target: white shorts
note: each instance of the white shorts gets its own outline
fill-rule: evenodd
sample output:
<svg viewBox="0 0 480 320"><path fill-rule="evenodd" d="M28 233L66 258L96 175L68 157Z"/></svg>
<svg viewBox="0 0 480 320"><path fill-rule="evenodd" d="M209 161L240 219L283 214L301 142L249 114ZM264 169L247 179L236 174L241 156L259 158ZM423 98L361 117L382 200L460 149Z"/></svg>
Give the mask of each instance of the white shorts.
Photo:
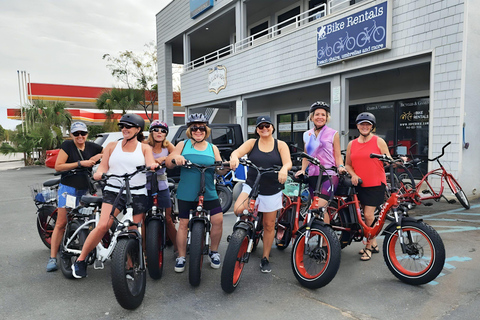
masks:
<svg viewBox="0 0 480 320"><path fill-rule="evenodd" d="M258 195L257 199L258 209L259 212L271 212L276 211L282 208L283 207L282 200L282 193L281 191L276 194L272 195ZM244 183L242 189L242 193L246 193L249 195L252 189L251 188L248 184Z"/></svg>

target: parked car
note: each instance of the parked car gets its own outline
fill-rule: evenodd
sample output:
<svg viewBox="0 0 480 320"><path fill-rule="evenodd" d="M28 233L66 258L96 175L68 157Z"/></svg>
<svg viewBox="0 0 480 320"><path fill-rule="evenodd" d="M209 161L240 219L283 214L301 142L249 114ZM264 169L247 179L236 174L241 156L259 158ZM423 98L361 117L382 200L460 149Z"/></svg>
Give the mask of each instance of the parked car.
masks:
<svg viewBox="0 0 480 320"><path fill-rule="evenodd" d="M113 141L117 141L123 139L123 134L119 131L117 132L111 132L101 133L97 135L95 140L93 141L96 143L100 145L104 148L105 148L108 143ZM45 165L50 168L54 169L56 160L60 149L53 149L51 150L47 150L46 154L46 158ZM146 138L147 138L149 133L148 131L144 131L143 133L145 137Z"/></svg>

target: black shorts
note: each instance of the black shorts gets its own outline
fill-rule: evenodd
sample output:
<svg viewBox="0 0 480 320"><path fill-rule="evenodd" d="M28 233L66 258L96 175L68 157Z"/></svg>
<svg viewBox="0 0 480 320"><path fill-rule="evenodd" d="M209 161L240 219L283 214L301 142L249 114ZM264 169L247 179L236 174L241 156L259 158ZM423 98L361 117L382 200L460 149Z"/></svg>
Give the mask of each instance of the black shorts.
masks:
<svg viewBox="0 0 480 320"><path fill-rule="evenodd" d="M360 203L363 205L369 206L376 207L384 203L385 199L385 195L386 187L383 183L379 186L369 187L365 187L357 186L356 189Z"/></svg>
<svg viewBox="0 0 480 320"><path fill-rule="evenodd" d="M115 203L118 193L106 190L103 190L103 202L110 204L120 211L124 210L126 205L126 195L123 193ZM148 200L146 195L132 195L133 205L132 203L133 211L133 215L142 214L147 211L147 206Z"/></svg>
<svg viewBox="0 0 480 320"><path fill-rule="evenodd" d="M185 201L178 199L178 204L179 218L187 219L189 218L190 210L194 210L196 209L198 205L198 201ZM219 199L215 199L215 200L208 201L204 201L204 209L209 210L210 210L210 216L213 216L217 214L222 212L221 204L220 203Z"/></svg>

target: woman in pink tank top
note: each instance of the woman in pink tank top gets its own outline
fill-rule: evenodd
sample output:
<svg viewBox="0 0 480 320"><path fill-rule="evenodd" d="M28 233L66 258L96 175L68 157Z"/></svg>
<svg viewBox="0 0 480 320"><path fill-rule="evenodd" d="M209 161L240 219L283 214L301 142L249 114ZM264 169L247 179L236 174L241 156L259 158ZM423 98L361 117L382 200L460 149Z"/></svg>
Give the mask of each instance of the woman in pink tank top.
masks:
<svg viewBox="0 0 480 320"><path fill-rule="evenodd" d="M362 112L356 119L357 128L360 134L358 138L350 142L347 148L346 163L346 168L352 177L352 182L356 187L360 178L362 180L362 184L356 188L359 200L362 206L365 218L366 225L372 225L374 221L374 213L377 206L381 205L384 201L386 182L386 178L384 168L382 162L377 159L370 158L370 153L385 154L390 157L388 147L385 141L381 138L373 134L376 123L375 115L367 112ZM364 249L360 250L361 258L362 261L367 261L371 259L373 253L379 253L376 237L368 241Z"/></svg>

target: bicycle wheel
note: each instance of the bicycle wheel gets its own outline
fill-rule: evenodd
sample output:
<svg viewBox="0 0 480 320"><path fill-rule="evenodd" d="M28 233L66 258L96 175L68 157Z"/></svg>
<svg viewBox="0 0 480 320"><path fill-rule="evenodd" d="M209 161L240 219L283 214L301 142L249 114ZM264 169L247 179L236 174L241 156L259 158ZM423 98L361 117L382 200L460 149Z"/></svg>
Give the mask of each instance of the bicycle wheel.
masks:
<svg viewBox="0 0 480 320"><path fill-rule="evenodd" d="M56 223L57 215L56 207L50 206L44 206L39 208L37 212L37 220L36 224L37 226L37 230L42 241L47 248L51 249L51 237Z"/></svg>
<svg viewBox="0 0 480 320"><path fill-rule="evenodd" d="M221 206L223 214L224 213L228 212L232 204L233 200L233 195L231 190L227 187L223 185L216 185L216 190Z"/></svg>
<svg viewBox="0 0 480 320"><path fill-rule="evenodd" d="M385 233L385 238L383 246L383 253L385 261L389 269L397 278L406 283L414 285L419 285L427 283L435 279L442 270L445 260L445 249L442 239L432 227L420 221L404 221L402 229L403 233L403 239L406 249L405 253L402 252L398 231L393 224Z"/></svg>
<svg viewBox="0 0 480 320"><path fill-rule="evenodd" d="M233 233L230 239L225 256L221 276L221 288L227 293L232 293L236 288L240 281L243 269L245 264L244 257L247 251L249 239L246 230L238 228Z"/></svg>
<svg viewBox="0 0 480 320"><path fill-rule="evenodd" d="M63 275L68 279L73 279L72 266L78 258L78 255L67 252L65 249L67 242L70 238L69 248L72 249L81 250L86 239L88 235L88 230L80 230L72 240L72 237L75 232L82 224L82 223L78 221L74 221L67 224L65 233L59 250L60 254L59 265Z"/></svg>
<svg viewBox="0 0 480 320"><path fill-rule="evenodd" d="M469 201L464 192L462 188L453 176L449 175L446 180L452 192L456 197L462 206L466 209L470 209L470 205Z"/></svg>
<svg viewBox="0 0 480 320"><path fill-rule="evenodd" d="M275 242L276 246L279 250L283 250L287 248L291 240L292 236L292 227L293 227L292 223L295 216L296 205L294 205L286 210L282 209L279 214L277 219L277 223L275 233Z"/></svg>
<svg viewBox="0 0 480 320"><path fill-rule="evenodd" d="M113 290L118 303L125 309L135 309L141 305L144 297L146 285L146 271L141 269L141 263L143 256L137 239L126 238L119 239L113 252L111 264L112 284Z"/></svg>
<svg viewBox="0 0 480 320"><path fill-rule="evenodd" d="M314 224L311 229L310 235L306 244L305 239L306 233L304 228L297 237L293 246L291 258L292 268L295 276L302 286L313 289L319 288L325 286L335 277L340 265L341 251L340 244L337 237L331 228L318 224Z"/></svg>
<svg viewBox="0 0 480 320"><path fill-rule="evenodd" d="M159 279L162 277L163 267L163 261L164 253L163 249L164 227L163 221L157 219L153 219L148 222L146 230L146 257L147 267L149 274L152 279Z"/></svg>
<svg viewBox="0 0 480 320"><path fill-rule="evenodd" d="M189 283L193 286L199 286L201 278L201 273L203 262L203 257L205 238L205 225L203 221L194 221L191 232L191 238L189 250L189 256L190 254L189 263Z"/></svg>

